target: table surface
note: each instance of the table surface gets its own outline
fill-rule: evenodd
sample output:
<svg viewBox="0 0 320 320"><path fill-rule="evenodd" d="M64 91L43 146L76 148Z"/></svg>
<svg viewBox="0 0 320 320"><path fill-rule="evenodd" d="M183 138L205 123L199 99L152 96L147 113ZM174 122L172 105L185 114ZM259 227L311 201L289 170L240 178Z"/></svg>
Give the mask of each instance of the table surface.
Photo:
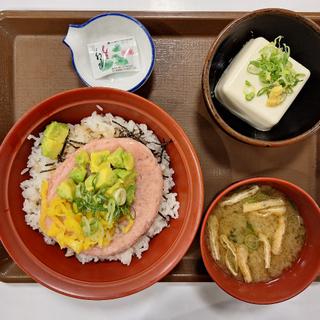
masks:
<svg viewBox="0 0 320 320"><path fill-rule="evenodd" d="M0 283L0 309L1 319L44 319L48 320L62 318L91 319L89 320L110 318L114 320L121 319L193 319L197 317L205 319L210 317L216 319L279 319L283 317L292 319L300 319L302 315L310 320L318 318L320 311L320 283L314 283L306 290L298 296L286 302L270 306L259 306L247 304L236 300L225 293L213 283L159 283L141 292L126 298L110 301L86 301L73 299L59 295L37 284L8 284ZM89 1L69 0L46 1L42 0L0 0L0 10L107 10L118 11L122 10L133 11L147 10L154 11L246 11L266 7L280 7L298 11L320 12L320 0L262 0L258 1L250 0L230 0L226 1L210 0L159 0L155 1L147 0L93 0Z"/></svg>
<svg viewBox="0 0 320 320"><path fill-rule="evenodd" d="M141 10L160 11L247 11L267 7L276 7L285 8L298 11L320 11L320 0L262 0L258 1L254 0L228 0L224 1L216 0L143 0L80 0L56 0L52 1L48 0L0 0L0 10L72 10L120 10L137 11Z"/></svg>

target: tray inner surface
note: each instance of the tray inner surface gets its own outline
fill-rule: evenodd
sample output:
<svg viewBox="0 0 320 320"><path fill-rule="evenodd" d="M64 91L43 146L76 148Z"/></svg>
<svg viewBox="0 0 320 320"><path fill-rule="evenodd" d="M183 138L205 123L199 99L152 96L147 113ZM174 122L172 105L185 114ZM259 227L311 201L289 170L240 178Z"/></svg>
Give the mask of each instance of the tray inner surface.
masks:
<svg viewBox="0 0 320 320"><path fill-rule="evenodd" d="M233 181L252 176L271 176L283 178L299 185L319 200L319 183L318 152L320 144L318 137L314 136L303 142L285 148L267 149L245 145L232 139L219 129L210 118L202 98L201 83L202 68L207 51L215 38L224 27L241 14L229 13L187 13L183 14L169 13L130 13L142 21L149 30L155 41L157 58L154 72L146 84L137 93L161 106L175 118L185 130L199 155L203 172L205 185L205 209L217 193ZM36 12L22 13L10 12L3 14L0 23L0 137L1 141L12 124L31 106L58 92L82 86L72 67L69 50L61 43L69 23L81 23L97 13L84 12ZM176 268L163 280L168 281L208 281L209 278L202 263L199 248L198 235L189 251ZM0 280L8 282L26 282L33 281L15 265L0 244ZM319 24L320 16L310 15Z"/></svg>

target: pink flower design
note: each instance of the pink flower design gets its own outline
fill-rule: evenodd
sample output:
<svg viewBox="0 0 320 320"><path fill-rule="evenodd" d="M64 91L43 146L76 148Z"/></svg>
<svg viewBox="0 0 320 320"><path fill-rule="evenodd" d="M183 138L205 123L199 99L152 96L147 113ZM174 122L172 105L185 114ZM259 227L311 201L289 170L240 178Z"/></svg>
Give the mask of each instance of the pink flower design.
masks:
<svg viewBox="0 0 320 320"><path fill-rule="evenodd" d="M104 44L102 47L102 51L105 55L106 59L110 58L109 57L108 52L108 48L105 48Z"/></svg>
<svg viewBox="0 0 320 320"><path fill-rule="evenodd" d="M125 48L127 49L122 49L121 52L121 54L123 57L132 55L134 54L134 50L131 48Z"/></svg>

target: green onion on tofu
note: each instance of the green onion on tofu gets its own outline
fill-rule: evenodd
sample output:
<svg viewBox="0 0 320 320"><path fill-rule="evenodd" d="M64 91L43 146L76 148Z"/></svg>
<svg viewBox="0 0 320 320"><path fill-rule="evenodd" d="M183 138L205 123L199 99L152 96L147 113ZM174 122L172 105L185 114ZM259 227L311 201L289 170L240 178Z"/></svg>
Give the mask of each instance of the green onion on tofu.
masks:
<svg viewBox="0 0 320 320"><path fill-rule="evenodd" d="M247 101L251 101L255 96L256 95L254 86L247 80L246 79L245 84L243 91L245 98Z"/></svg>
<svg viewBox="0 0 320 320"><path fill-rule="evenodd" d="M287 96L293 92L293 88L301 81L305 74L296 72L293 68L292 64L289 60L290 56L290 46L281 43L283 36L278 36L274 41L260 50L260 55L258 59L250 61L247 70L250 74L257 75L262 86L257 92L256 96L261 96L266 94L268 96L267 105L271 107L279 105L285 100ZM248 81L246 79L244 94L246 100L251 101L255 96L255 91Z"/></svg>

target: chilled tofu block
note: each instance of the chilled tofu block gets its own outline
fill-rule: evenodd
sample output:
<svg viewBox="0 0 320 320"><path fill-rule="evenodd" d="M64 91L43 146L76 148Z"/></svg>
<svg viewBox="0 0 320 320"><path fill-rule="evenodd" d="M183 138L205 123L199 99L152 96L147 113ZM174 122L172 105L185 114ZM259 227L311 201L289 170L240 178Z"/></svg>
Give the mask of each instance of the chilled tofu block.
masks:
<svg viewBox="0 0 320 320"><path fill-rule="evenodd" d="M255 128L262 131L267 131L277 124L288 109L303 87L310 76L310 71L298 62L290 57L289 59L295 72L303 74L300 80L293 88L293 92L287 95L283 102L276 106L270 107L267 103L268 96L265 94L258 96L257 94L250 102L245 98L244 89L245 82L248 81L253 87L258 89L262 87L261 82L258 75L249 73L247 68L250 61L259 59L260 55L260 50L271 43L264 38L261 37L248 41L232 61L219 80L215 88L215 96L229 111L243 120Z"/></svg>

